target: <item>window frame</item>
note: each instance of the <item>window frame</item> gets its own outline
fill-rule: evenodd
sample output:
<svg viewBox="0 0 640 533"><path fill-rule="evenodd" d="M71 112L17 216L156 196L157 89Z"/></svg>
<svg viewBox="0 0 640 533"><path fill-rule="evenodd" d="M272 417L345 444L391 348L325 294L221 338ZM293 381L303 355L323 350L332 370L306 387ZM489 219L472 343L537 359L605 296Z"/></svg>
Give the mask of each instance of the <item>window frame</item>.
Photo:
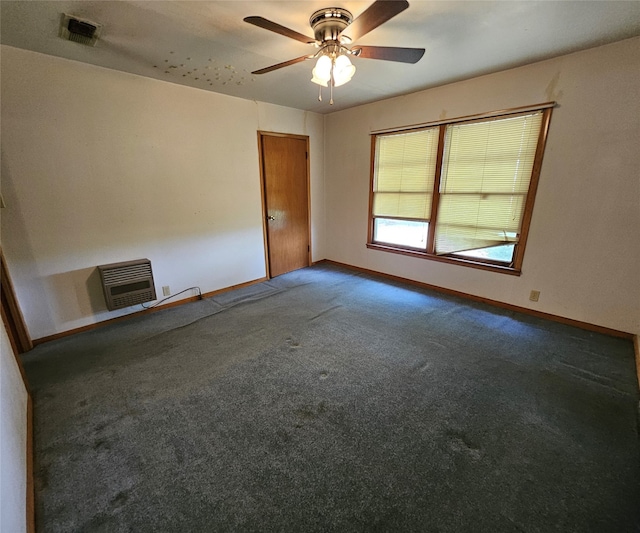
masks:
<svg viewBox="0 0 640 533"><path fill-rule="evenodd" d="M404 255L513 275L520 275L536 196L551 116L555 101L541 104L446 120L386 130L375 131L371 133L370 175L367 248ZM519 238L514 248L513 258L510 264L489 259L479 259L452 254L435 255L435 240L440 194L440 185L445 145L445 137L447 126L455 124L481 122L523 115L538 111L542 111L542 117L528 191L526 197ZM375 218L390 218L373 216L376 161L376 148L377 138L384 135L414 132L439 127L437 153L433 186L431 212L425 249L374 241L374 232Z"/></svg>

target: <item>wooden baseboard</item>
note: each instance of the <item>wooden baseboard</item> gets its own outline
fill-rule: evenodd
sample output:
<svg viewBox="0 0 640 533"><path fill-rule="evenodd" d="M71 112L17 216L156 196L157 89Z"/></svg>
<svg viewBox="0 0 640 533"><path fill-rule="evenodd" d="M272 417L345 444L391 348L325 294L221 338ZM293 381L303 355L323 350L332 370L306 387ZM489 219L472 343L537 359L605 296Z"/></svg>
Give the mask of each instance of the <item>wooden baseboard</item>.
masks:
<svg viewBox="0 0 640 533"><path fill-rule="evenodd" d="M326 263L369 274L409 284L438 292L488 304L493 306L518 312L604 334L633 340L634 344L638 381L640 386L640 349L638 335L564 317L530 309L442 287L368 269L330 260L324 259L311 263L314 265ZM133 317L181 305L198 300L198 295L175 302L148 309L89 325L33 340L34 346L60 338L101 327L110 324L126 320ZM203 294L201 298L208 298L226 292L256 284L268 280L267 276L254 280Z"/></svg>
<svg viewBox="0 0 640 533"><path fill-rule="evenodd" d="M194 296L148 309L138 311L125 315L102 321L48 336L32 340L34 346L79 333L99 328L111 324L117 323L135 317L182 305L202 299L212 297L223 293L253 285L268 280L267 276L257 279L205 293L200 296Z"/></svg>
<svg viewBox="0 0 640 533"><path fill-rule="evenodd" d="M320 264L324 263L331 264L356 271L361 272L412 285L438 292L488 304L493 306L518 312L577 327L583 329L616 337L626 338L630 340L634 338L634 334L588 323L519 306L466 293L459 291L409 279L364 268L329 260L315 262L315 264ZM639 350L636 347L636 356Z"/></svg>

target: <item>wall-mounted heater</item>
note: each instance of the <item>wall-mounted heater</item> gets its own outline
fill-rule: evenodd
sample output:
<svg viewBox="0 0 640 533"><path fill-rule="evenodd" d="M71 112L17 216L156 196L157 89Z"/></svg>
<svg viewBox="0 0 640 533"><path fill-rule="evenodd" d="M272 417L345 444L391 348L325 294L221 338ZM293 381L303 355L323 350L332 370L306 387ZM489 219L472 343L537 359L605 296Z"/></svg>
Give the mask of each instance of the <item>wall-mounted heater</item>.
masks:
<svg viewBox="0 0 640 533"><path fill-rule="evenodd" d="M140 259L131 261L102 265L97 267L100 273L106 303L108 310L114 310L138 304L156 299L151 263L148 259Z"/></svg>

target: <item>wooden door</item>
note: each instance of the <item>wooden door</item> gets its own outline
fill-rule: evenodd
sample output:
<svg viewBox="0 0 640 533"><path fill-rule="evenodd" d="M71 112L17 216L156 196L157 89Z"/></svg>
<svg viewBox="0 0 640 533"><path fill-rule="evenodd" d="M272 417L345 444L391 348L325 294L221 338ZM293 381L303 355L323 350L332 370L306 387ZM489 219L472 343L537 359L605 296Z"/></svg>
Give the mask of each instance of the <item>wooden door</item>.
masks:
<svg viewBox="0 0 640 533"><path fill-rule="evenodd" d="M260 142L262 166L268 271L269 277L274 277L310 265L310 237L308 181L308 138L300 136L260 133Z"/></svg>

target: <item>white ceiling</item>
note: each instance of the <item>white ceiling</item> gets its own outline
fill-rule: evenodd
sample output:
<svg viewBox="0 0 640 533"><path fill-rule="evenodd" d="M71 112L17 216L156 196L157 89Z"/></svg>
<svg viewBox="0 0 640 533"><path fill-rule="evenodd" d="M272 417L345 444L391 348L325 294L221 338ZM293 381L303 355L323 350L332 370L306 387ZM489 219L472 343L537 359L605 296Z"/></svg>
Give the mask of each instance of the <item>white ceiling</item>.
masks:
<svg viewBox="0 0 640 533"><path fill-rule="evenodd" d="M329 105L325 88L324 102L318 102L318 86L310 82L312 60L259 76L251 75L251 71L313 52L310 46L243 22L244 16L259 15L313 38L308 18L315 10L336 5L348 9L356 17L370 5L370 1L336 1L315 0L293 1L67 1L1 0L1 40L3 44L239 97L324 113L513 67L635 36L640 35L640 1L446 1L412 0L408 9L359 40L356 44L426 48L425 56L415 65L357 58L353 59L357 70L351 82L334 90L334 106ZM66 13L104 25L101 38L93 48L59 38L61 16Z"/></svg>

